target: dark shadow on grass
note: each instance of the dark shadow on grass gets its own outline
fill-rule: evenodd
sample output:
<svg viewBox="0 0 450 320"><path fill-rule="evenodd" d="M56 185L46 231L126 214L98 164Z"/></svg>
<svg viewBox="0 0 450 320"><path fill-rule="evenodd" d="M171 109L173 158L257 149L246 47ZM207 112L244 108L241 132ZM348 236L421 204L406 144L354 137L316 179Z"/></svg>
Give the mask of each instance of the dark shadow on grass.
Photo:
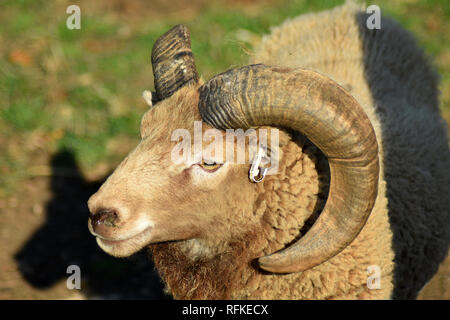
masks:
<svg viewBox="0 0 450 320"><path fill-rule="evenodd" d="M87 199L99 188L103 181L98 181L91 183L84 180L78 168L73 155L70 151L65 150L54 155L51 161L52 171L51 186L53 193L53 197L46 207L46 219L44 224L15 255L21 274L33 287L45 289L62 280L66 280L71 275L66 273L67 267L71 265L78 265L81 271L82 285L82 292L91 298L120 299L168 299L169 297L162 292L163 286L154 268L151 260L145 250L125 259L119 259L109 256L98 247L94 238L89 232L87 226L88 216Z"/></svg>

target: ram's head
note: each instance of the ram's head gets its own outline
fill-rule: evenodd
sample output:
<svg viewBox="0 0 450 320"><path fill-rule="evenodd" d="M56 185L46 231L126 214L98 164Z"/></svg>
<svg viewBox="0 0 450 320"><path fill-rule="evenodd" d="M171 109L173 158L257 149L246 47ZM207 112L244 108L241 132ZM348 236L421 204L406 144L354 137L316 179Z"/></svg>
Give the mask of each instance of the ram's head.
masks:
<svg viewBox="0 0 450 320"><path fill-rule="evenodd" d="M90 214L89 227L101 248L115 256L128 256L149 244L168 241L203 240L218 246L258 224L260 218L253 212L258 193L264 190L255 182L262 178L263 168L249 179L250 161L255 153L246 152L244 162L230 161L215 147L212 152L203 152L210 144L204 142L202 147L197 146L196 131L212 133L215 138L209 141L223 140L222 148L236 151L236 140L226 140L226 129L256 129L257 136L261 138L261 128L281 129L301 133L319 148L328 159L331 179L328 199L322 212L309 231L294 243L280 251L259 258L259 266L271 272L293 272L308 269L327 260L341 251L358 235L372 210L377 193L378 175L378 154L377 143L371 123L355 99L329 78L309 70L280 68L261 65L252 65L230 70L216 76L204 84L199 80L190 46L190 38L186 27L178 25L159 38L153 47L152 56L156 92L153 96L154 106L144 115L141 125L141 141L89 201ZM180 129L190 134L189 148L177 149L180 141L173 138L173 133ZM270 140L262 147L283 158L283 152ZM174 161L174 155L179 154L184 161Z"/></svg>

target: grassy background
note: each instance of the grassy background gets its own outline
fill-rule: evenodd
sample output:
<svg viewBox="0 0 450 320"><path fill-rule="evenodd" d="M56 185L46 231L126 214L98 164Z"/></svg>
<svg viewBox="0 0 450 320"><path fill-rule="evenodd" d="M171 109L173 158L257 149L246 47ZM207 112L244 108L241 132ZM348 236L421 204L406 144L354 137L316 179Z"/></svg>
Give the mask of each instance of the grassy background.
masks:
<svg viewBox="0 0 450 320"><path fill-rule="evenodd" d="M246 52L274 25L302 13L331 8L343 1L284 1L280 0L266 1L238 0L231 1L177 0L169 6L163 0L146 3L137 1L69 1L11 0L2 2L0 13L0 121L0 196L7 196L16 190L19 182L34 176L47 174L44 154L52 154L62 149L71 149L86 176L98 177L114 167L138 140L139 121L146 108L141 96L143 89L153 89L152 71L149 58L152 45L158 36L177 23L186 23L191 31L193 49L199 71L205 79L228 68L245 64L247 59ZM429 1L424 0L388 1L376 1L382 10L382 14L389 14L399 19L404 26L415 34L429 55L433 57L442 77L442 109L448 119L450 112L450 2L445 0ZM66 7L71 4L78 4L81 8L81 30L66 29Z"/></svg>

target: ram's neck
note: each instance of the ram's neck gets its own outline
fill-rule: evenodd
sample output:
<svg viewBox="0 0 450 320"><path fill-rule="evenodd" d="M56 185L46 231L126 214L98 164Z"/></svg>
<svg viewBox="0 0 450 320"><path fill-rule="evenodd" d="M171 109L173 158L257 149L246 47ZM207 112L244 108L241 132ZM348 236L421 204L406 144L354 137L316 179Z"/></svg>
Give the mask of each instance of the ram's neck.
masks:
<svg viewBox="0 0 450 320"><path fill-rule="evenodd" d="M255 244L260 242L260 235L254 233L246 235L246 240L237 241L229 244L227 249L222 253L211 256L200 256L194 257L186 247L191 245L185 241L150 245L149 248L153 256L155 266L166 285L168 291L172 294L175 299L230 299L237 298L236 293L247 289L247 280L253 277L256 273L253 263L254 258L251 253L252 249L250 244Z"/></svg>

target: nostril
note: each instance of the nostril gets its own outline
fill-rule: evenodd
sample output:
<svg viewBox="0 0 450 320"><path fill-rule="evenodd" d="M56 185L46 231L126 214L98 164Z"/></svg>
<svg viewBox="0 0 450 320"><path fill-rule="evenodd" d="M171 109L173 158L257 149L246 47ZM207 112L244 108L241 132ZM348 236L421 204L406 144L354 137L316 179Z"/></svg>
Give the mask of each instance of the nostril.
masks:
<svg viewBox="0 0 450 320"><path fill-rule="evenodd" d="M93 228L95 229L95 227L99 225L103 225L107 227L115 227L118 219L118 215L116 210L114 209L100 209L95 212L95 213L91 218L91 223Z"/></svg>

